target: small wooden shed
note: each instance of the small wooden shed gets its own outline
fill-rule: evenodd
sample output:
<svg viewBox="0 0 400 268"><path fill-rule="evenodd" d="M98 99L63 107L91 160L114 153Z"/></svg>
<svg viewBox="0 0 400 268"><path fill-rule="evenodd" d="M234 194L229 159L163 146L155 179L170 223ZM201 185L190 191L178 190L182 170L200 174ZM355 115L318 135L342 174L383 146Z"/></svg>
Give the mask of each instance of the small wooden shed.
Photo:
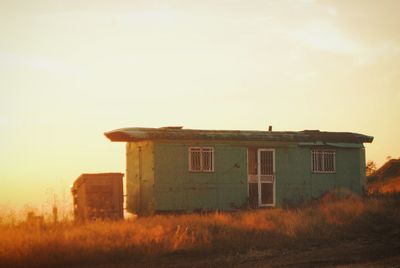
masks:
<svg viewBox="0 0 400 268"><path fill-rule="evenodd" d="M98 173L94 174L82 174L76 179L71 189L73 197L74 213L75 220L82 221L101 219L123 219L123 184L122 179L124 174L120 173Z"/></svg>

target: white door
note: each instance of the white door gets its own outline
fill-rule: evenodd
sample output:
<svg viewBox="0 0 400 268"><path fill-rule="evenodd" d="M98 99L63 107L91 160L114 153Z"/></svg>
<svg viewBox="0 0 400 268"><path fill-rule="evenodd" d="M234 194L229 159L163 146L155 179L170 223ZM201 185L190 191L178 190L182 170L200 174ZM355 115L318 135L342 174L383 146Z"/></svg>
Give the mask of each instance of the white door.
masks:
<svg viewBox="0 0 400 268"><path fill-rule="evenodd" d="M258 204L260 207L267 206L275 206L275 153L274 149L257 149L257 167L258 173L257 171L258 189Z"/></svg>

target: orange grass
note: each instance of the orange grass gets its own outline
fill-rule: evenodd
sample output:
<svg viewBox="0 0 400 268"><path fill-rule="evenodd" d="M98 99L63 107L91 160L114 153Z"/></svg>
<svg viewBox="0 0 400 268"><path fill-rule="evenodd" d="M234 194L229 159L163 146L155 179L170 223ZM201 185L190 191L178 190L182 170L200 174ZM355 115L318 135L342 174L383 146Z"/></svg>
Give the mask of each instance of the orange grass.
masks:
<svg viewBox="0 0 400 268"><path fill-rule="evenodd" d="M371 225L379 224L383 218L386 224L400 224L399 198L362 199L351 194L338 198L333 195L324 197L319 203L315 203L296 209L268 209L230 213L222 213L175 215L161 215L117 222L95 222L82 225L71 223L53 224L37 227L25 224L13 225L1 225L0 230L0 266L54 266L109 262L127 259L140 261L144 259L157 257L168 254L189 252L196 254L245 251L255 249L263 249L293 247L315 240L329 240L336 239L344 233L359 233L360 228L368 231Z"/></svg>

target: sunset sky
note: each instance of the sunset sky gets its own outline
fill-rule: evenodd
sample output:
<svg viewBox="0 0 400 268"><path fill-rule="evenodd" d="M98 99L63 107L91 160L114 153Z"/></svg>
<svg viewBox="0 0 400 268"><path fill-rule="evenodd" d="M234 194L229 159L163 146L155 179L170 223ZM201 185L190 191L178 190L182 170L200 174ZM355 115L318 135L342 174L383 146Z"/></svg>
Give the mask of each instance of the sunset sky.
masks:
<svg viewBox="0 0 400 268"><path fill-rule="evenodd" d="M0 206L5 207L21 207L28 203L39 207L47 204L52 192L56 192L61 203L63 194L70 200L69 186L83 172L125 172L125 152L123 143L110 143L102 133L116 128L140 126L147 127L181 125L187 128L210 129L239 129L266 130L269 124L276 130L296 130L313 129L355 132L375 136L374 143L366 145L367 158L383 164L387 156L400 157L400 1L264 1L182 1L109 1L43 0L39 1L0 0Z"/></svg>

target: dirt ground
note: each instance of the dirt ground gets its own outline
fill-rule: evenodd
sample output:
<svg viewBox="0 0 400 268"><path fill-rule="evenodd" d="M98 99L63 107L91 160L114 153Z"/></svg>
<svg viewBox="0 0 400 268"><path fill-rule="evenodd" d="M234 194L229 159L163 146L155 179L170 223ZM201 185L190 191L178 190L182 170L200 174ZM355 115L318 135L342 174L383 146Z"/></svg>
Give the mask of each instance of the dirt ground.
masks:
<svg viewBox="0 0 400 268"><path fill-rule="evenodd" d="M153 259L144 260L139 262L127 261L119 263L111 263L92 266L82 266L99 268L108 267L116 267L120 268L129 267L244 267L334 267L400 267L400 236L395 235L385 239L377 240L362 239L350 241L346 241L332 244L312 245L305 248L300 247L295 249L285 250L249 250L244 253L238 253L207 255L201 253L193 254L178 253Z"/></svg>
<svg viewBox="0 0 400 268"><path fill-rule="evenodd" d="M322 246L305 249L300 248L296 250L283 251L261 251L251 250L244 254L219 256L209 259L198 260L194 259L170 261L162 264L165 267L400 267L400 245L392 249L384 249L387 245L369 245L358 242L349 242L330 247ZM153 262L148 264L153 267Z"/></svg>

